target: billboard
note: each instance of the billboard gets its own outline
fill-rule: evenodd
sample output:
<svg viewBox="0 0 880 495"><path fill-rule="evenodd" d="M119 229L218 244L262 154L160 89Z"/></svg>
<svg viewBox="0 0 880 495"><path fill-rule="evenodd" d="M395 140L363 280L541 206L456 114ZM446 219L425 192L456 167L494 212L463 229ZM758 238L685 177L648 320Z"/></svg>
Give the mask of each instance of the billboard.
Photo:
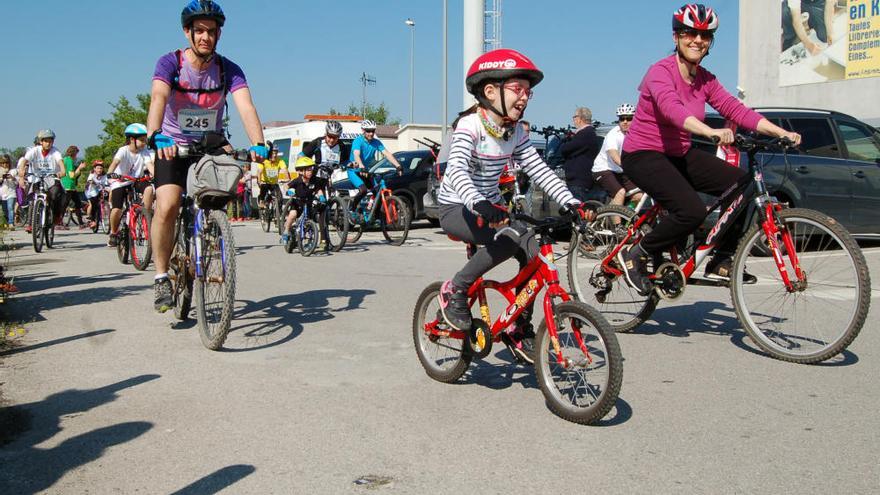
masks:
<svg viewBox="0 0 880 495"><path fill-rule="evenodd" d="M880 76L880 0L782 0L782 25L781 48L779 63L779 86L788 86L829 82Z"/></svg>

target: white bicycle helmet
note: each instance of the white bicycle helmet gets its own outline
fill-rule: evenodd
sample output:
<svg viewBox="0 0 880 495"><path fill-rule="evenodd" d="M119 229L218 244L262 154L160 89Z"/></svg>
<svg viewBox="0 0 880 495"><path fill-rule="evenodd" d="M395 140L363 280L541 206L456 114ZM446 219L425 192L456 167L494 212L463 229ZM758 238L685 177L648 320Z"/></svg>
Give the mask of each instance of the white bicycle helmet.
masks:
<svg viewBox="0 0 880 495"><path fill-rule="evenodd" d="M618 117L626 115L634 115L635 111L635 107L633 105L625 103L618 106L616 110L616 114Z"/></svg>
<svg viewBox="0 0 880 495"><path fill-rule="evenodd" d="M372 120L366 119L361 122L361 129L365 131L370 130L375 130L377 126L376 125Z"/></svg>
<svg viewBox="0 0 880 495"><path fill-rule="evenodd" d="M325 127L325 134L330 135L340 136L343 129L341 123L337 121L332 120L328 121Z"/></svg>
<svg viewBox="0 0 880 495"><path fill-rule="evenodd" d="M39 130L36 137L38 142L39 141L45 139L55 139L56 137L55 133L50 129Z"/></svg>

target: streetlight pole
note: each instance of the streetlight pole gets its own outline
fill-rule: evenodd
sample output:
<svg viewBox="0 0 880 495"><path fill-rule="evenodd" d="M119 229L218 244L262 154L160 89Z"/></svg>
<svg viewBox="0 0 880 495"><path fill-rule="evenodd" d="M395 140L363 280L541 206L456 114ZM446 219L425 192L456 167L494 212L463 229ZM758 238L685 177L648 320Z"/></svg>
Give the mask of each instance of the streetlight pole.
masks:
<svg viewBox="0 0 880 495"><path fill-rule="evenodd" d="M442 28L443 36L442 64L441 71L442 98L441 125L441 142L445 144L447 135L448 103L448 0L443 0Z"/></svg>
<svg viewBox="0 0 880 495"><path fill-rule="evenodd" d="M410 89L409 96L410 100L409 117L409 123L412 124L414 120L413 116L414 100L414 34L415 22L409 17L405 22L406 25L410 27L411 37L410 72Z"/></svg>

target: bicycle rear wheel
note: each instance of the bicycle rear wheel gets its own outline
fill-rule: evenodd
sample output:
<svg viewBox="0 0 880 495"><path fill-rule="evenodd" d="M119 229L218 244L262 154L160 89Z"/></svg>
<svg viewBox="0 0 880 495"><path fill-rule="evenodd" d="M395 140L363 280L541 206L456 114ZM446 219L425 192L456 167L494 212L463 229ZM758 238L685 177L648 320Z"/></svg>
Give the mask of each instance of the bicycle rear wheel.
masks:
<svg viewBox="0 0 880 495"><path fill-rule="evenodd" d="M31 209L31 222L33 249L39 254L42 250L45 238L43 230L44 217L46 214L46 204L40 199L35 200Z"/></svg>
<svg viewBox="0 0 880 495"><path fill-rule="evenodd" d="M152 218L151 212L142 207L138 207L135 214L134 224L130 229L130 256L133 266L140 271L144 271L150 264L152 252L149 231Z"/></svg>
<svg viewBox="0 0 880 495"><path fill-rule="evenodd" d="M282 215L282 205L280 199L276 199L274 206L274 221L277 232L281 234L283 229L285 216Z"/></svg>
<svg viewBox="0 0 880 495"><path fill-rule="evenodd" d="M781 235L777 235L781 257L794 287L792 291L787 290L781 278L775 259L762 256L756 246L768 246L767 236L760 225L753 226L741 241L734 259L731 277L731 296L737 316L750 337L763 351L780 360L806 364L821 362L841 353L859 334L868 313L871 295L869 271L862 252L847 230L830 217L809 209L787 209L779 212ZM789 236L804 276L803 281L799 281L784 242L784 236ZM743 284L743 272L747 270L757 277L757 284Z"/></svg>
<svg viewBox="0 0 880 495"><path fill-rule="evenodd" d="M349 220L347 212L347 203L337 198L333 198L329 202L322 216L322 222L326 228L323 232L327 232L327 238L325 240L332 251L337 252L341 250L345 245L349 230Z"/></svg>
<svg viewBox="0 0 880 495"><path fill-rule="evenodd" d="M101 218L100 222L102 230L104 234L110 234L110 209L111 211L109 200L107 201L102 201L101 204L101 213L100 211Z"/></svg>
<svg viewBox="0 0 880 495"><path fill-rule="evenodd" d="M602 315L582 302L571 301L558 304L555 309L558 343L552 343L546 321L542 321L537 334L535 367L538 382L549 408L556 414L566 420L582 424L590 424L604 417L616 403L623 378L622 357L616 336ZM563 359L559 360L554 347L559 346Z"/></svg>
<svg viewBox="0 0 880 495"><path fill-rule="evenodd" d="M54 244L55 230L55 226L53 222L48 225L44 226L43 230L45 239L45 244L47 248L53 248Z"/></svg>
<svg viewBox="0 0 880 495"><path fill-rule="evenodd" d="M268 208L264 207L259 209L259 215L261 227L264 232L269 232L271 228L271 221L269 215Z"/></svg>
<svg viewBox="0 0 880 495"><path fill-rule="evenodd" d="M466 371L471 361L471 356L466 350L464 339L449 336L445 337L431 334L427 329L428 325L436 328L441 331L453 331L447 325L441 313L438 298L443 282L435 282L426 287L417 300L413 316L413 337L415 349L421 364L429 376L434 379L446 383L456 382Z"/></svg>
<svg viewBox="0 0 880 495"><path fill-rule="evenodd" d="M616 332L629 332L636 328L649 318L656 308L660 298L653 292L647 296L643 296L629 286L624 277L608 274L602 268L602 261L625 238L627 225L636 218L636 213L627 207L616 205L600 208L587 233L581 234L574 230L570 244L567 267L571 291L578 300L599 310ZM616 265L616 260L611 262Z"/></svg>
<svg viewBox="0 0 880 495"><path fill-rule="evenodd" d="M297 243L302 256L309 256L314 253L320 240L319 229L317 223L309 218L303 221L302 229L298 228L296 230Z"/></svg>
<svg viewBox="0 0 880 495"><path fill-rule="evenodd" d="M230 327L234 308L236 275L235 248L231 227L223 211L210 211L199 239L202 247L201 254L202 276L195 279L194 292L198 324L203 345L210 350L219 350L225 341Z"/></svg>
<svg viewBox="0 0 880 495"><path fill-rule="evenodd" d="M386 240L393 245L399 246L403 244L407 238L410 225L410 219L409 210L404 201L396 196L390 196L386 202L387 208L380 206L378 213L380 217L380 221L382 232Z"/></svg>

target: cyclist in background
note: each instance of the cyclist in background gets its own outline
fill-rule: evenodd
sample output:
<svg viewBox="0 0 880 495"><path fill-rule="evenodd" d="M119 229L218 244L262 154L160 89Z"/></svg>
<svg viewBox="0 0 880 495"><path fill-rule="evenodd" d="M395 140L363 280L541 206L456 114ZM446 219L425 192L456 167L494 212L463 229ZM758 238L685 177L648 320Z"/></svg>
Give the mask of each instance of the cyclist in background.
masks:
<svg viewBox="0 0 880 495"><path fill-rule="evenodd" d="M325 127L325 135L317 138L305 144L298 157L307 157L313 159L316 165L328 165L335 170L342 162L343 158L349 156L349 151L345 145L340 142L342 131L342 126L340 122L336 121L328 121ZM323 184L319 187L323 188L327 184Z"/></svg>
<svg viewBox="0 0 880 495"><path fill-rule="evenodd" d="M720 21L713 9L700 4L685 4L672 15L672 28L675 53L650 66L640 85L640 93L634 120L624 141L622 156L622 169L631 180L669 212L637 245L624 247L617 256L629 284L644 296L652 290L647 275L647 257L656 255L697 229L707 214L706 208L697 191L719 196L747 173L711 154L691 147L691 134L717 140L721 146L733 143L735 134L729 129L714 129L703 123L707 104L741 127L772 136L788 138L797 145L801 136L776 126L728 93L712 73L700 66L712 45ZM715 255L706 268L706 274L727 278L745 216L741 214L725 239L720 239ZM746 283L755 283L755 277L744 273ZM729 205L720 205L723 212Z"/></svg>
<svg viewBox="0 0 880 495"><path fill-rule="evenodd" d="M191 0L182 10L180 19L183 33L189 44L187 48L166 53L158 60L153 78L147 126L150 134L149 144L156 152L155 174L156 204L151 230L156 270L154 285L154 308L161 313L170 309L172 304L171 285L167 273L173 242L173 233L189 168L198 161L198 157L178 157L178 145L188 146L199 141L208 132L220 132L223 128L226 95L231 93L244 125L245 131L252 144L250 151L252 162L264 160L268 154L259 117L254 106L246 78L240 67L215 51L227 18L219 5L211 0Z"/></svg>
<svg viewBox="0 0 880 495"><path fill-rule="evenodd" d="M154 165L150 150L146 147L147 141L147 128L143 124L135 123L127 126L124 132L127 144L118 149L108 170L109 174L139 178L145 175L154 175ZM114 247L118 244L118 230L123 212L122 209L125 196L132 187L143 196L144 208L149 211L152 207L153 197L153 190L148 182L140 182L134 183L120 179L111 179L110 194L111 211L110 216L110 233L107 246Z"/></svg>
<svg viewBox="0 0 880 495"><path fill-rule="evenodd" d="M479 102L461 114L456 122L447 167L438 195L441 226L445 232L463 241L481 246L460 271L443 284L439 297L442 314L448 324L457 330L470 331L473 323L467 293L470 286L487 271L513 256L524 266L539 252L533 232L517 235L501 228L508 222L508 213L500 204L502 200L499 188L499 179L504 168L512 159L555 201L583 217L582 204L539 156L523 127L516 124L523 116L534 88L543 78L543 74L527 57L513 50L501 49L482 54L472 64L466 78L466 88ZM517 359L533 363L534 333L531 323L532 308L528 307L509 330L502 335L502 339Z"/></svg>
<svg viewBox="0 0 880 495"><path fill-rule="evenodd" d="M279 187L279 180L288 181L291 179L286 162L281 158L278 150L273 149L270 154L270 158L257 165L258 173L258 184L259 190L258 201L260 209L265 208L265 201L270 194L274 194L280 202L281 194Z"/></svg>
<svg viewBox="0 0 880 495"><path fill-rule="evenodd" d="M623 205L628 196L634 201L639 201L643 195L638 188L624 173L620 165L621 161L620 154L623 144L625 135L627 134L636 109L630 104L622 104L617 109L618 125L608 132L603 142L602 146L593 163L592 169L593 181L601 186L610 196L610 205ZM621 218L615 217L615 223L619 223Z"/></svg>
<svg viewBox="0 0 880 495"><path fill-rule="evenodd" d="M65 191L65 197L62 201L65 208L72 201L75 209L75 213L79 224L81 228L85 227L82 218L82 202L77 187L77 180L84 166L84 162L77 166L76 160L79 150L76 146L69 146L66 151L63 161L65 169L64 173L60 180ZM63 225L59 225L55 228L62 230L67 230L67 226Z"/></svg>
<svg viewBox="0 0 880 495"><path fill-rule="evenodd" d="M100 206L100 196L109 185L109 178L104 172L104 165L102 160L94 160L92 170L87 179L85 193L88 202L87 211L87 215L89 219L89 227L94 229L96 225L97 216Z"/></svg>
<svg viewBox="0 0 880 495"><path fill-rule="evenodd" d="M285 221L284 229L282 230L281 243L286 244L289 238L289 232L291 227L299 216L303 213L304 206L314 200L319 192L319 186L318 182L314 180L314 169L316 164L311 158L305 157L300 157L295 164L295 168L298 173L298 177L289 183L288 187L287 195L292 198L290 205L290 210Z"/></svg>
<svg viewBox="0 0 880 495"><path fill-rule="evenodd" d="M361 121L362 134L353 141L351 151L351 163L347 173L352 186L358 188L358 192L351 201L350 206L351 213L355 212L360 202L367 194L371 185L367 185L360 176L361 172L367 171L376 161L376 156L380 151L386 159L396 167L398 173L402 173L402 167L390 151L386 149L381 141L375 137L377 125L372 121L368 119Z"/></svg>
<svg viewBox="0 0 880 495"><path fill-rule="evenodd" d="M60 178L64 172L63 158L59 150L53 146L56 136L52 130L47 129L37 132L38 146L34 146L28 150L19 162L19 185L30 196L31 192L26 183L26 175L30 174L42 176L49 174L55 174ZM54 213L54 222L58 224L62 216L64 206L63 202L64 194L61 182L53 178L47 178L45 182L47 189L48 210ZM30 225L26 225L26 231L30 232Z"/></svg>

